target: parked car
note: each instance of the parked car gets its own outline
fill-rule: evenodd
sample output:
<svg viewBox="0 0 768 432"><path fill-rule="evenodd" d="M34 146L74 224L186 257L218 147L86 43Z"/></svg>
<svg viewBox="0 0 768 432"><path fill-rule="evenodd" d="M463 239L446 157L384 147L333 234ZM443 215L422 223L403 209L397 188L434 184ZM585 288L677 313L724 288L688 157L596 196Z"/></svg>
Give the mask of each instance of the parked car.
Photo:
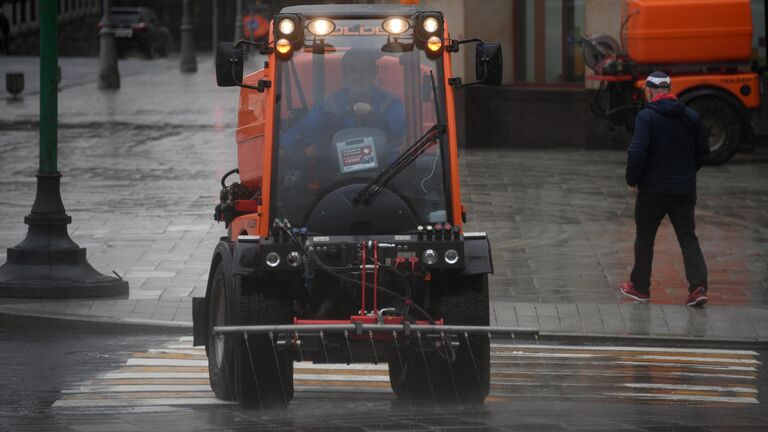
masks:
<svg viewBox="0 0 768 432"><path fill-rule="evenodd" d="M159 20L157 16L151 9L144 7L112 7L110 11L110 20L115 32L115 39L118 50L122 53L129 49L136 48L140 50L146 58L152 58L158 55L167 57L171 42L170 31Z"/></svg>

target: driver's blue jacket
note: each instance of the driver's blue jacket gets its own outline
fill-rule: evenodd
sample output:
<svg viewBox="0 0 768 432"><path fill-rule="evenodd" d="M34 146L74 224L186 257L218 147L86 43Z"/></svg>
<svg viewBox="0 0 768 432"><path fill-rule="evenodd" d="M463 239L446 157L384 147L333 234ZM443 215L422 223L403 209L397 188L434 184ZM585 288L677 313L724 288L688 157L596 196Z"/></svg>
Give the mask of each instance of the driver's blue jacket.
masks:
<svg viewBox="0 0 768 432"><path fill-rule="evenodd" d="M382 129L390 142L399 140L404 137L406 129L405 113L403 105L399 98L373 85L371 103L374 111L360 118L351 111L355 101L351 101L348 89L344 88L314 106L304 117L300 122L285 132L281 139L281 146L288 151L297 151L310 144L319 140L329 140L332 134L343 128L364 127L373 127Z"/></svg>

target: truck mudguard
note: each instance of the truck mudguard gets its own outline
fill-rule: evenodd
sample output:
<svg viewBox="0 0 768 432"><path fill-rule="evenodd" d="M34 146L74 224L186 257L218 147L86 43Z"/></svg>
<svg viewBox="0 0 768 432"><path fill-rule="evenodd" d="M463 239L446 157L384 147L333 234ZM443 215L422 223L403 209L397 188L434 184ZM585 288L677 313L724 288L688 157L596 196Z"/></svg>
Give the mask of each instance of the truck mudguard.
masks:
<svg viewBox="0 0 768 432"><path fill-rule="evenodd" d="M210 267L205 297L203 298L197 297L193 299L193 346L207 345L208 336L208 315L207 310L211 295L213 280L218 263L220 263L231 270L233 264L231 242L221 240L217 245L214 251Z"/></svg>
<svg viewBox="0 0 768 432"><path fill-rule="evenodd" d="M464 240L465 254L465 266L461 275L488 274L493 274L493 269L492 254L488 238L483 238L469 238Z"/></svg>

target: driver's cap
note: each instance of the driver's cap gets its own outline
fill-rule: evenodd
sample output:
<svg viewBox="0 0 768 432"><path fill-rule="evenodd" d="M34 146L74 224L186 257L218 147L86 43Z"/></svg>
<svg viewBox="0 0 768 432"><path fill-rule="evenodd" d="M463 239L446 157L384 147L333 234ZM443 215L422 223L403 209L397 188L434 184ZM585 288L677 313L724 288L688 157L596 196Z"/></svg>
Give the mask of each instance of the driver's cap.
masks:
<svg viewBox="0 0 768 432"><path fill-rule="evenodd" d="M671 88L671 80L668 74L664 72L660 71L655 71L649 75L646 79L646 86L649 88L655 88L653 89L662 88Z"/></svg>

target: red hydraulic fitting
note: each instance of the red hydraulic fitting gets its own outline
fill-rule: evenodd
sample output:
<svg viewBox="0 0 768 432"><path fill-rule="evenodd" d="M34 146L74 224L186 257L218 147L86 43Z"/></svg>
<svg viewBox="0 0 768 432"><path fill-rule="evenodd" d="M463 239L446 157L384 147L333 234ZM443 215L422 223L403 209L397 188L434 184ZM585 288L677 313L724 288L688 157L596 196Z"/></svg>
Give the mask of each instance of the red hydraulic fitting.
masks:
<svg viewBox="0 0 768 432"><path fill-rule="evenodd" d="M397 269L399 265L405 262L406 260L406 258L401 256L399 256L395 258L394 268Z"/></svg>
<svg viewBox="0 0 768 432"><path fill-rule="evenodd" d="M415 271L415 267L418 262L419 262L419 258L414 256L415 257L411 257L407 260L411 263L411 270L412 272Z"/></svg>

